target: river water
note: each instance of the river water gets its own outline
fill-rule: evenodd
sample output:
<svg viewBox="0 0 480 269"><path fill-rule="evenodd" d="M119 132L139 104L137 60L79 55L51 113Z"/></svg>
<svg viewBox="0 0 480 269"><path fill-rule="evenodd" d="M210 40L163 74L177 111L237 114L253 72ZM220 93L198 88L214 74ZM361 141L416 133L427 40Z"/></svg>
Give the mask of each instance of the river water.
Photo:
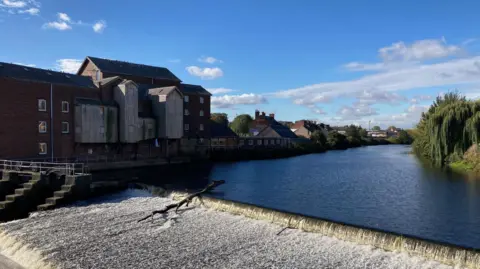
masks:
<svg viewBox="0 0 480 269"><path fill-rule="evenodd" d="M427 167L412 154L407 154L410 150L409 146L391 145L387 146L372 146L303 156L285 159L216 164L210 173L210 179L223 179L228 182L219 188L213 195L219 198L247 203L321 218L339 222L383 230L466 247L480 248L480 182L470 180L459 175Z"/></svg>

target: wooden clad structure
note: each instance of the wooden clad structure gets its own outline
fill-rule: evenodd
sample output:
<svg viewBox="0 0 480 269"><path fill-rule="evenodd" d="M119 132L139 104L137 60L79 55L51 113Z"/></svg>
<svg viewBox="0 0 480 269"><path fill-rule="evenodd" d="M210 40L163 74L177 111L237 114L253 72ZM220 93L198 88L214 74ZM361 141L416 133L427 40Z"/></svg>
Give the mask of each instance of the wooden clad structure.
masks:
<svg viewBox="0 0 480 269"><path fill-rule="evenodd" d="M157 130L159 138L176 139L180 139L183 135L183 93L175 86L168 87L154 88L148 90L148 94L152 102L152 109L157 121Z"/></svg>

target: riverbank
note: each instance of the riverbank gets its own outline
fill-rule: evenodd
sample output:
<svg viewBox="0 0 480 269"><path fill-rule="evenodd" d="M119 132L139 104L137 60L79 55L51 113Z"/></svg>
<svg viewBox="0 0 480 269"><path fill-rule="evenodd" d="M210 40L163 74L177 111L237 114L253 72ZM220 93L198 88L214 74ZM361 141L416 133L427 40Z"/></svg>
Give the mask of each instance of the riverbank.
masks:
<svg viewBox="0 0 480 269"><path fill-rule="evenodd" d="M130 190L116 195L93 200L88 204L35 214L30 218L0 225L2 232L0 243L0 253L14 257L22 257L19 252L41 254L38 258L38 268L68 268L257 268L431 268L454 268L436 262L403 253L384 251L371 246L360 245L317 234L288 229L278 234L284 227L263 221L253 220L244 217L197 207L180 210L178 214L172 212L167 215L155 217L153 221L138 223L137 220L155 209L161 208L172 201L166 198L152 197L146 192Z"/></svg>

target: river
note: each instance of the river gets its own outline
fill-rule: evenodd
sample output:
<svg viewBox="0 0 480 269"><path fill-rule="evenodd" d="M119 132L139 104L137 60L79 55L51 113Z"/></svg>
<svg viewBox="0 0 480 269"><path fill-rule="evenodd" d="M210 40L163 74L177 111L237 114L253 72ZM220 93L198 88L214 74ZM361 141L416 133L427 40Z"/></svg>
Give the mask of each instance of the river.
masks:
<svg viewBox="0 0 480 269"><path fill-rule="evenodd" d="M413 154L408 154L410 147L397 145L372 146L283 159L216 164L210 174L210 179L223 179L227 181L214 195L219 198L237 201L321 218L339 222L383 230L466 247L480 248L480 182L468 179L456 174L430 168L424 165Z"/></svg>

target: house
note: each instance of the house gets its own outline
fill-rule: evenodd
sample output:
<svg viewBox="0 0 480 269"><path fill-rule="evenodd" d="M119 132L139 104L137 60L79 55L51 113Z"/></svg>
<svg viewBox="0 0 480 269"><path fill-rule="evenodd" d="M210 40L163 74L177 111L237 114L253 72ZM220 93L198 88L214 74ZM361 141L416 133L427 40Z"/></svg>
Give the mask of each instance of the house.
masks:
<svg viewBox="0 0 480 269"><path fill-rule="evenodd" d="M281 125L275 119L275 114L272 113L267 116L264 111L260 113L260 111L259 110L255 110L255 116L250 128L250 133L255 136L256 135L264 128L273 124L277 124Z"/></svg>
<svg viewBox="0 0 480 269"><path fill-rule="evenodd" d="M210 124L211 142L211 150L238 149L238 135L230 129L227 125L218 123L212 120Z"/></svg>
<svg viewBox="0 0 480 269"><path fill-rule="evenodd" d="M347 127L331 127L332 131L336 132L343 135L346 135L346 131Z"/></svg>
<svg viewBox="0 0 480 269"><path fill-rule="evenodd" d="M210 115L211 113L210 106L211 93L201 86L188 84L181 84L180 87L184 97L184 109L183 113L184 129L184 133L181 144L182 150L183 152L201 151L201 153L206 153L210 144L210 122Z"/></svg>
<svg viewBox="0 0 480 269"><path fill-rule="evenodd" d="M388 137L388 133L389 132L380 130L378 131L368 131L367 135L374 138L386 138Z"/></svg>
<svg viewBox="0 0 480 269"><path fill-rule="evenodd" d="M295 133L298 137L304 137L310 139L311 134L315 131L321 131L324 135L326 137L328 136L328 132L326 128L316 124L315 122L306 120L300 120L295 122L295 124L291 127L291 131Z"/></svg>

